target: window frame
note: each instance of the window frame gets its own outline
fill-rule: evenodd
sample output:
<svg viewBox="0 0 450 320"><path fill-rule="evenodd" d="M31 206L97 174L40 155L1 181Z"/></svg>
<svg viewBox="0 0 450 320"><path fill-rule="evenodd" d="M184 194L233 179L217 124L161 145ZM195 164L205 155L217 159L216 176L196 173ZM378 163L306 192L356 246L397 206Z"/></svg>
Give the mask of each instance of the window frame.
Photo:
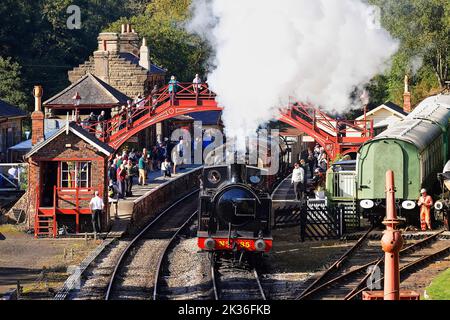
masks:
<svg viewBox="0 0 450 320"><path fill-rule="evenodd" d="M88 190L92 185L92 161L87 160L85 161L60 161L59 166L59 175L58 184L60 189L65 191L78 190ZM81 178L83 173L86 173L85 177ZM63 167L66 166L66 168Z"/></svg>

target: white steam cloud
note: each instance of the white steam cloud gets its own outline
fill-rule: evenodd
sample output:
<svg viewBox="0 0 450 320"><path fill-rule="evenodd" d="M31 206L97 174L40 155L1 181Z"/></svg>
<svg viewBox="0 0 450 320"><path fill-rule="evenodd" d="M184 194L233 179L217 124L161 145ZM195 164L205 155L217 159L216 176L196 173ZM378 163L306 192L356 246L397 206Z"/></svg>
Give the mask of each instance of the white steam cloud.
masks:
<svg viewBox="0 0 450 320"><path fill-rule="evenodd" d="M379 16L379 10L366 4L360 0L192 0L193 17L188 26L188 30L199 34L209 41L214 49L215 53L212 63L215 68L208 76L208 82L212 90L218 94L218 101L225 109L223 117L227 135L248 136L255 132L258 126L277 117L279 107L286 106L290 95L301 101L312 103L330 110L341 112L354 106L351 96L356 87L360 89L375 75L386 70L391 57L398 50L398 44L373 18Z"/></svg>

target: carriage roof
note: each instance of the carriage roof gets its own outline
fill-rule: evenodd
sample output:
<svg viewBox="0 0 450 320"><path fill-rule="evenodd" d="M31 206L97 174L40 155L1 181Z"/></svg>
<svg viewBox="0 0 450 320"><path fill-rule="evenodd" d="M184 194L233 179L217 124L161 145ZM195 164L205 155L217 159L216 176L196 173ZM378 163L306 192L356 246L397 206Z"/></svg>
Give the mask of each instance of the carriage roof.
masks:
<svg viewBox="0 0 450 320"><path fill-rule="evenodd" d="M427 148L437 137L442 134L441 128L432 122L420 119L406 119L399 122L394 126L391 127L373 139L372 141L378 141L388 139L393 139L403 141L415 145L420 152ZM370 143L371 141L367 142Z"/></svg>
<svg viewBox="0 0 450 320"><path fill-rule="evenodd" d="M450 116L450 95L440 94L425 99L404 119L392 125L386 130L367 143L368 144L372 141L378 141L388 139L394 139L406 142L415 145L420 152L427 148L437 137L442 134L443 130L447 131L448 123Z"/></svg>

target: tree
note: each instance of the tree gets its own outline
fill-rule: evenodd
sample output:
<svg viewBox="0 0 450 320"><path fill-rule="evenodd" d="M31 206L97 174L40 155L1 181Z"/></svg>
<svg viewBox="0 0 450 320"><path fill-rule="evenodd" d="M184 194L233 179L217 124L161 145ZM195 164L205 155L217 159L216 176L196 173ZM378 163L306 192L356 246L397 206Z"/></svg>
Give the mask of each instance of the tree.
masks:
<svg viewBox="0 0 450 320"><path fill-rule="evenodd" d="M379 6L382 10L382 22L385 28L395 37L401 40L401 53L404 65L406 61L410 62L418 57L422 58L425 66L430 66L433 70L439 86L442 89L449 77L450 53L450 2L447 0L370 0L371 3Z"/></svg>
<svg viewBox="0 0 450 320"><path fill-rule="evenodd" d="M205 67L210 57L211 49L209 45L199 37L188 33L183 27L186 20L189 16L189 10L190 0L154 0L147 7L144 13L134 16L131 19L123 18L110 25L105 31L112 32L119 32L121 24L126 23L130 23L139 35L146 38L148 42L152 62L169 70L169 76L172 74L182 81L191 81L196 73L202 74L206 73Z"/></svg>
<svg viewBox="0 0 450 320"><path fill-rule="evenodd" d="M0 99L26 110L27 103L27 98L24 92L21 77L21 69L20 65L16 62L12 62L11 58L6 58L0 57Z"/></svg>
<svg viewBox="0 0 450 320"><path fill-rule="evenodd" d="M75 2L71 0L1 0L0 5L0 17L2 17L2 28L0 28L0 56L7 57L13 57L22 66L23 84L30 93L34 84L42 84L44 88L44 95L50 96L65 88L69 83L67 77L67 71L86 60L97 47L97 37L99 32L108 25L121 17L131 16L128 10L129 4L139 2L139 0L79 0ZM69 29L66 22L70 15L67 11L68 6L76 4L81 10L81 29ZM27 94L30 104L33 96Z"/></svg>

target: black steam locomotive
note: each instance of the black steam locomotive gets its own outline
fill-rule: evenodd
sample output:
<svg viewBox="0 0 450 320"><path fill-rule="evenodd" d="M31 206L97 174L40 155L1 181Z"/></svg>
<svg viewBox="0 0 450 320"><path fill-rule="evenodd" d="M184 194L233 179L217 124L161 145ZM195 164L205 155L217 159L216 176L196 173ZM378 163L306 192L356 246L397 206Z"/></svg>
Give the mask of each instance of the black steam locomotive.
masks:
<svg viewBox="0 0 450 320"><path fill-rule="evenodd" d="M198 246L203 250L212 252L216 251L247 252L261 253L270 251L272 246L272 202L270 193L273 177L265 174L265 170L243 164L232 164L230 165L218 165L206 166L203 170L201 178L201 186L198 222Z"/></svg>

